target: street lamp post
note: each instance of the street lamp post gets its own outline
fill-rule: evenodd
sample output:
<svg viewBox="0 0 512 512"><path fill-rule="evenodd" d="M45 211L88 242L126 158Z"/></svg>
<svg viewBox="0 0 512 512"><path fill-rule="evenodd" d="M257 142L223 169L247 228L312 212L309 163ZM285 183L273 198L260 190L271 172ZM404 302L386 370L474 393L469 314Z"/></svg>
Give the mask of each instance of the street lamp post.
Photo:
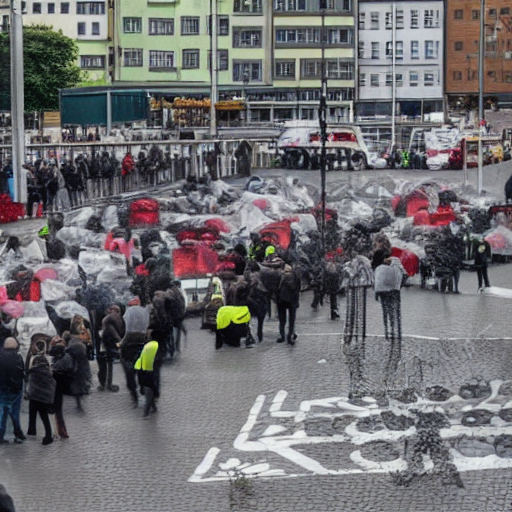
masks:
<svg viewBox="0 0 512 512"><path fill-rule="evenodd" d="M485 69L484 65L485 53L485 0L481 0L480 11L480 25L479 44L478 67L479 89L479 113L478 117L479 121L478 126L478 166L477 189L479 196L482 192L483 184L483 151L481 131L483 127L484 115L484 107L483 103L484 99L484 75Z"/></svg>
<svg viewBox="0 0 512 512"><path fill-rule="evenodd" d="M22 4L21 0L11 0L11 13L10 48L11 110L12 138L12 162L14 183L15 199L16 202L27 203L27 185L25 175L22 167L24 162L25 152L24 105L24 80L23 59Z"/></svg>
<svg viewBox="0 0 512 512"><path fill-rule="evenodd" d="M325 25L325 13L327 6L327 0L320 0L321 20L322 21L321 28L321 93L319 109L319 120L321 139L321 158L320 162L321 182L321 235L322 249L325 254L325 226L326 194L326 172L327 162L326 153L327 131L327 70L325 58L325 46L326 42Z"/></svg>
<svg viewBox="0 0 512 512"><path fill-rule="evenodd" d="M217 134L217 124L216 105L218 97L217 81L218 79L218 47L217 22L218 0L210 0L211 25L210 26L211 48L211 90L210 99L211 103L210 110L210 134L212 138L215 138Z"/></svg>

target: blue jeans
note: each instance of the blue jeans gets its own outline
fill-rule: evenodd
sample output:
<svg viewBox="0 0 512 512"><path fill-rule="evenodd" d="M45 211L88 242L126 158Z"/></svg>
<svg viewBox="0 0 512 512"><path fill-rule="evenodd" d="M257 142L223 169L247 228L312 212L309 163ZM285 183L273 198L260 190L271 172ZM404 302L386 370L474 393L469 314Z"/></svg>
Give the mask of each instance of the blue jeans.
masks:
<svg viewBox="0 0 512 512"><path fill-rule="evenodd" d="M5 435L7 420L7 416L10 416L12 421L15 433L21 431L20 420L20 410L23 393L21 392L18 394L5 393L0 395L0 439L3 439Z"/></svg>

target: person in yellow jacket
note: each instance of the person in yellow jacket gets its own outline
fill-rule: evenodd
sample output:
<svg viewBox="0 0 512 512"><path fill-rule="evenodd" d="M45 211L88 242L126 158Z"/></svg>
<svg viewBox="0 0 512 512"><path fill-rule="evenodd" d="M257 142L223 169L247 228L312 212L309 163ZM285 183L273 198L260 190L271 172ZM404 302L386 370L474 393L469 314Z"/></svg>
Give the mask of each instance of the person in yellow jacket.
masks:
<svg viewBox="0 0 512 512"><path fill-rule="evenodd" d="M145 397L145 404L143 417L148 418L150 411L157 412L156 401L159 396L158 374L160 365L157 355L161 341L153 339L145 344L139 357L135 363L134 367L137 372L139 384L141 388L141 392ZM158 332L153 330L151 338L158 338Z"/></svg>

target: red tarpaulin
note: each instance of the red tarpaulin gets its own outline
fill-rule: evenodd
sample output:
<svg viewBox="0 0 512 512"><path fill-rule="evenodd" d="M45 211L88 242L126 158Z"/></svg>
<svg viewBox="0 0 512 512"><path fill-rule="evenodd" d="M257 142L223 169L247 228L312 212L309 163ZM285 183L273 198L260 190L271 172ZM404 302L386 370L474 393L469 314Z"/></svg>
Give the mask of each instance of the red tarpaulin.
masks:
<svg viewBox="0 0 512 512"><path fill-rule="evenodd" d="M290 226L291 222L297 222L298 218L289 218L291 219L286 219L266 225L259 231L262 241L267 241L273 245L282 249L286 250L289 248L291 241L291 228Z"/></svg>
<svg viewBox="0 0 512 512"><path fill-rule="evenodd" d="M392 248L391 256L397 257L401 262L408 275L412 276L416 275L419 271L419 257L411 251L407 249L402 249L395 247Z"/></svg>
<svg viewBox="0 0 512 512"><path fill-rule="evenodd" d="M208 228L212 228L212 229L222 233L228 233L232 230L228 224L224 219L220 218L213 218L205 221L204 225Z"/></svg>
<svg viewBox="0 0 512 512"><path fill-rule="evenodd" d="M129 227L151 226L159 223L159 205L157 201L153 199L141 199L134 201L130 204L129 223Z"/></svg>
<svg viewBox="0 0 512 512"><path fill-rule="evenodd" d="M175 277L180 279L205 277L207 274L215 272L219 263L217 253L211 249L203 245L185 245L173 250L173 269Z"/></svg>
<svg viewBox="0 0 512 512"><path fill-rule="evenodd" d="M430 213L426 210L420 210L414 214L414 225L419 225L442 226L447 225L451 222L455 221L456 217L454 212L451 206L439 206L437 211L433 213Z"/></svg>
<svg viewBox="0 0 512 512"><path fill-rule="evenodd" d="M210 245L216 242L220 239L219 230L214 227L201 227L197 228L191 227L183 230L177 233L176 238L180 245L187 242L202 242L208 245Z"/></svg>

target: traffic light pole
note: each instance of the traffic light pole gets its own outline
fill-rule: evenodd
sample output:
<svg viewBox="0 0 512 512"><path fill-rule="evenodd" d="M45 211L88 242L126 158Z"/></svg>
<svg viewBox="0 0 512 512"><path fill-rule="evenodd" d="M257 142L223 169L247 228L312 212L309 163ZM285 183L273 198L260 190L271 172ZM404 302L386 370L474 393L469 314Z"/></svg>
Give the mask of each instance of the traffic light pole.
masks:
<svg viewBox="0 0 512 512"><path fill-rule="evenodd" d="M326 156L327 128L327 73L325 57L325 46L326 42L325 25L325 14L326 4L325 0L320 0L320 6L322 19L321 38L321 47L322 51L321 66L321 93L319 111L319 120L321 140L321 158L320 162L321 182L321 234L322 250L325 254L325 220L326 214L326 176L327 160Z"/></svg>
<svg viewBox="0 0 512 512"><path fill-rule="evenodd" d="M10 70L11 84L11 113L12 135L12 161L15 196L14 201L27 204L27 183L23 167L25 155L24 99L23 42L22 7L22 0L11 0L10 56L11 56Z"/></svg>

